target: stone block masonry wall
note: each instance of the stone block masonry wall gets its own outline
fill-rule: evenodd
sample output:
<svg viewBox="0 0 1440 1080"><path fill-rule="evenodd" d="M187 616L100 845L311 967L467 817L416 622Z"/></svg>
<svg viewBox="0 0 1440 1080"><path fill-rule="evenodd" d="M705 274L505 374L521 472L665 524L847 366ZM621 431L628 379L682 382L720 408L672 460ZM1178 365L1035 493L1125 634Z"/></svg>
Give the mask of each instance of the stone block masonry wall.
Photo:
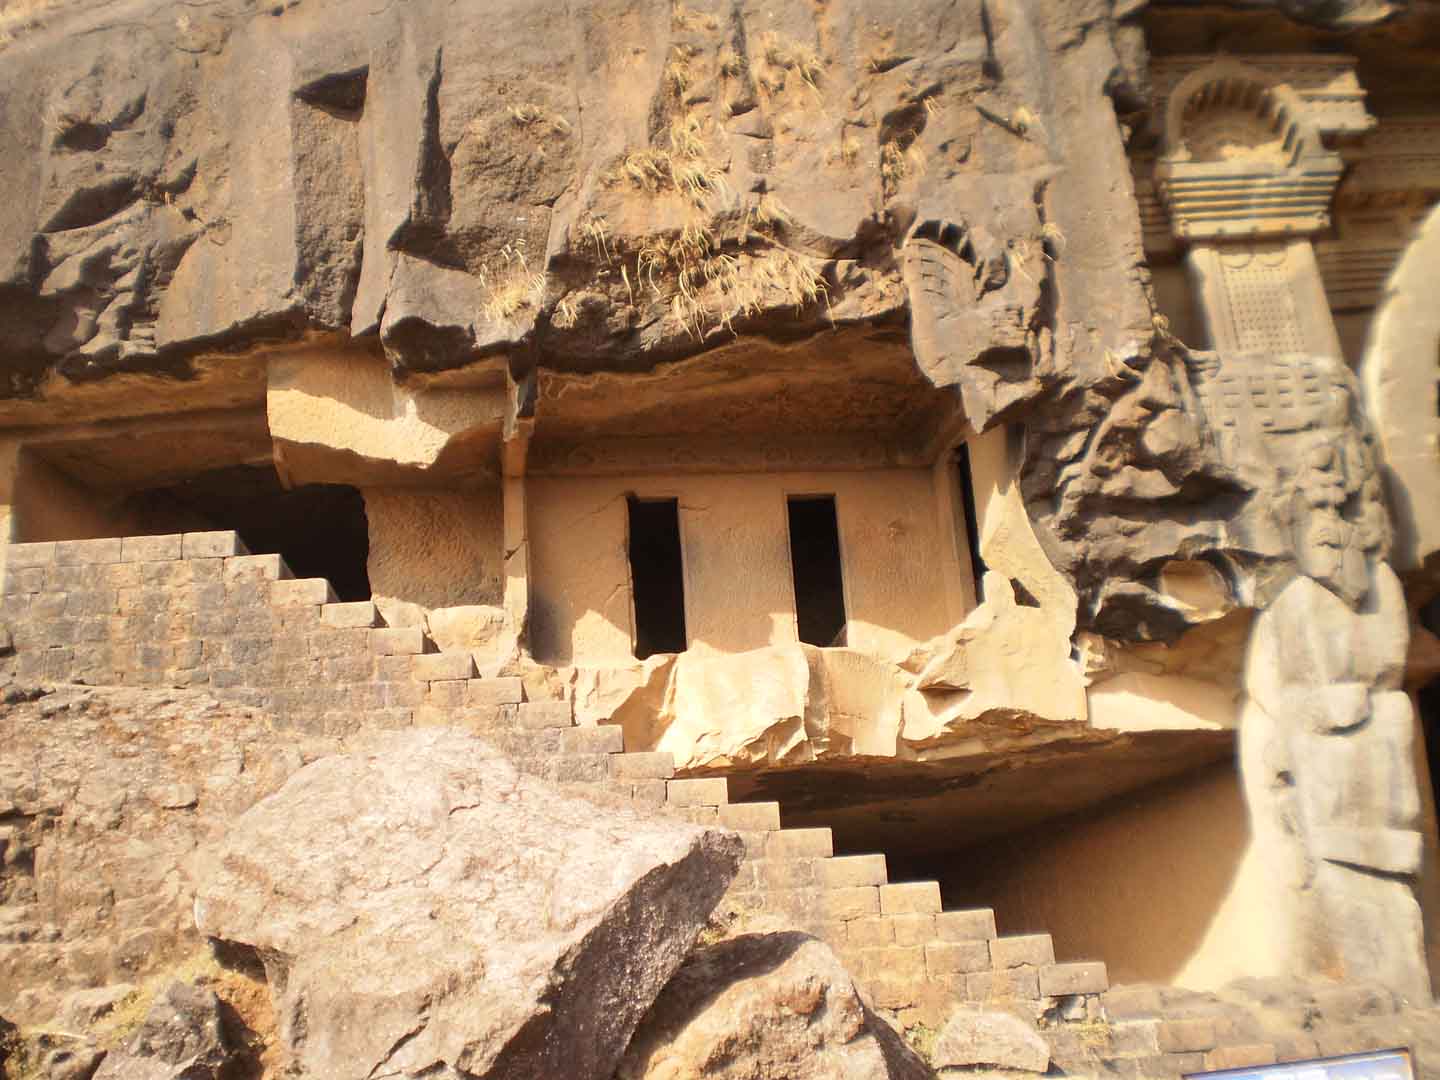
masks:
<svg viewBox="0 0 1440 1080"><path fill-rule="evenodd" d="M404 726L424 717L427 710L453 707L477 672L469 655L438 657L419 628L385 628L373 603L339 603L325 579L294 579L280 555L250 555L233 531L10 545L0 613L16 648L18 679L73 681L96 685L207 688L220 698L267 709L285 725L317 733L343 735L361 726ZM494 689L477 691L476 699L494 700Z"/></svg>
<svg viewBox="0 0 1440 1080"><path fill-rule="evenodd" d="M1171 1077L1204 1071L1246 1068L1406 1046L1413 1051L1417 1077L1428 1080L1440 1075L1440 1008L1407 1008L1394 992L1381 986L1314 984L1282 979L1241 980L1218 994L1155 986L1116 987L1102 996L1104 1023L1057 1026L1045 1032L1055 1066L1068 1076L1087 1075L1126 1078Z"/></svg>
<svg viewBox="0 0 1440 1080"><path fill-rule="evenodd" d="M12 634L18 680L207 689L218 698L267 710L283 727L338 737L366 728L442 723L485 733L524 770L598 797L645 803L695 822L727 826L744 835L748 856L718 915L732 925L795 926L809 931L835 948L878 1007L897 1012L971 1001L1062 999L1082 1003L1107 989L1104 964L1056 964L1048 935L997 938L991 911L942 912L937 883L889 883L883 855L834 857L829 829L782 829L778 803L730 804L724 778L677 778L670 754L625 751L620 726L577 727L566 701L526 701L520 678L480 676L469 653L438 652L420 629L385 627L373 602L340 603L324 579L294 579L280 555L250 555L233 531L10 545L0 616Z"/></svg>

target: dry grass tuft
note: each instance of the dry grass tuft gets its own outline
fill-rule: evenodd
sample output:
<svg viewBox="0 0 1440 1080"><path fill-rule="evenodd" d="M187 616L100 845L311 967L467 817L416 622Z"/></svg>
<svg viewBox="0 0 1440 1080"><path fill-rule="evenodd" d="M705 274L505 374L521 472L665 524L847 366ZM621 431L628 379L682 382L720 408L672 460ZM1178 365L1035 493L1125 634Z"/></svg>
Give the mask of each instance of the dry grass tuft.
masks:
<svg viewBox="0 0 1440 1080"><path fill-rule="evenodd" d="M703 209L714 199L727 197L730 192L724 169L710 156L710 146L705 120L699 110L678 114L670 123L667 133L668 149L649 148L626 154L611 170L607 180L612 183L625 182L652 194L671 189L684 196L698 209Z"/></svg>
<svg viewBox="0 0 1440 1080"><path fill-rule="evenodd" d="M676 46L671 49L670 56L665 67L663 77L665 86L678 96L683 97L692 80L692 69L691 62L699 52L693 46Z"/></svg>
<svg viewBox="0 0 1440 1080"><path fill-rule="evenodd" d="M1068 238L1059 225L1053 222L1046 222L1041 229L1042 244L1045 250L1045 256L1052 261L1062 256L1068 245Z"/></svg>
<svg viewBox="0 0 1440 1080"><path fill-rule="evenodd" d="M675 188L698 205L703 205L712 197L725 197L730 191L722 169L710 162L702 159L685 159L671 158L671 178Z"/></svg>
<svg viewBox="0 0 1440 1080"><path fill-rule="evenodd" d="M733 331L733 320L789 303L799 310L829 296L825 281L811 258L778 246L753 254L722 243L708 226L693 222L674 235L652 237L635 255L633 276L623 262L620 273L633 301L636 288L649 291L656 300L668 305L673 318L695 339L702 338L707 330L720 325Z"/></svg>
<svg viewBox="0 0 1440 1080"><path fill-rule="evenodd" d="M534 103L524 103L509 107L508 114L515 127L530 129L538 132L549 131L559 134L569 133L571 126L568 121L562 116Z"/></svg>
<svg viewBox="0 0 1440 1080"><path fill-rule="evenodd" d="M114 1009L98 1024L95 1032L100 1042L109 1049L117 1049L129 1041L148 1015L158 995L175 981L210 986L230 975L218 962L208 946L197 950L173 967L149 977L116 1005Z"/></svg>
<svg viewBox="0 0 1440 1080"><path fill-rule="evenodd" d="M578 321L578 310L569 296L561 298L556 304L554 313L551 319L551 324L558 329L569 329L574 327Z"/></svg>
<svg viewBox="0 0 1440 1080"><path fill-rule="evenodd" d="M817 101L821 99L819 86L824 70L824 61L814 47L781 36L773 32L767 32L761 39L762 70L758 73L757 84L769 96L773 97L784 91L789 73L797 76L814 95Z"/></svg>
<svg viewBox="0 0 1440 1080"><path fill-rule="evenodd" d="M699 158L704 156L707 149L704 119L698 112L689 112L674 116L669 125L667 135L672 154L681 158Z"/></svg>
<svg viewBox="0 0 1440 1080"><path fill-rule="evenodd" d="M647 192L655 193L661 190L669 177L670 156L667 152L649 149L627 153L611 173L611 180L625 180Z"/></svg>
<svg viewBox="0 0 1440 1080"><path fill-rule="evenodd" d="M608 235L608 228L604 219L587 213L580 224L582 234L593 245L598 259L605 264L609 264L612 260Z"/></svg>
<svg viewBox="0 0 1440 1080"><path fill-rule="evenodd" d="M719 29L720 25L719 19L713 14L698 12L683 5L676 5L672 11L671 20L672 30L683 32L691 32L701 30L714 32Z"/></svg>
<svg viewBox="0 0 1440 1080"><path fill-rule="evenodd" d="M977 103L974 108L983 116L1021 138L1026 138L1033 135L1044 138L1046 131L1043 122L1029 107L1023 105L1007 116Z"/></svg>
<svg viewBox="0 0 1440 1080"><path fill-rule="evenodd" d="M792 220L791 214L778 199L769 193L763 193L754 208L753 213L754 220L760 227L773 229L782 228Z"/></svg>
<svg viewBox="0 0 1440 1080"><path fill-rule="evenodd" d="M506 321L526 307L538 307L545 288L545 274L532 271L528 264L524 237L503 246L497 259L480 269L478 276L486 295L482 308L485 317L492 322Z"/></svg>
<svg viewBox="0 0 1440 1080"><path fill-rule="evenodd" d="M721 51L718 58L718 70L722 76L730 78L740 77L746 71L746 62L739 52L727 44Z"/></svg>
<svg viewBox="0 0 1440 1080"><path fill-rule="evenodd" d="M895 138L882 145L880 168L882 180L892 188L907 178L922 175L927 167L927 160L924 150L914 138L906 139Z"/></svg>
<svg viewBox="0 0 1440 1080"><path fill-rule="evenodd" d="M755 316L772 307L790 304L798 312L824 298L828 300L828 291L823 278L810 259L786 248L769 249L756 257L719 252L680 272L679 289L672 299L672 312L692 337L700 338L708 326L717 325L733 331L734 319Z"/></svg>
<svg viewBox="0 0 1440 1080"><path fill-rule="evenodd" d="M737 234L738 243L742 246L748 243L753 232L772 240L792 222L792 215L779 199L769 192L760 195L759 199L746 205Z"/></svg>
<svg viewBox="0 0 1440 1080"><path fill-rule="evenodd" d="M1013 114L1012 121L1019 134L1025 135L1033 131L1042 136L1045 132L1044 125L1036 114L1026 106L1022 106Z"/></svg>
<svg viewBox="0 0 1440 1080"><path fill-rule="evenodd" d="M939 1033L929 1025L917 1022L904 1030L904 1037L914 1051L928 1065L933 1063L935 1047Z"/></svg>

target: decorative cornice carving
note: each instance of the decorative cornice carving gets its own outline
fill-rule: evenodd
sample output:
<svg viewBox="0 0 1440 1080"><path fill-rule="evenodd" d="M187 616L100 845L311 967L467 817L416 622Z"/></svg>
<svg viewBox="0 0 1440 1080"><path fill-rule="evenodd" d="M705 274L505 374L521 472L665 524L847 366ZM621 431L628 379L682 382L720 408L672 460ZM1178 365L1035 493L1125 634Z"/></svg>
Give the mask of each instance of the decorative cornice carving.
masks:
<svg viewBox="0 0 1440 1080"><path fill-rule="evenodd" d="M1394 207L1419 200L1421 205L1429 205L1440 199L1440 115L1387 117L1377 129L1344 153L1349 168L1336 196L1337 208Z"/></svg>
<svg viewBox="0 0 1440 1080"><path fill-rule="evenodd" d="M1176 237L1189 241L1303 235L1320 231L1329 225L1329 204L1344 167L1340 154L1326 147L1311 108L1293 87L1273 81L1276 74L1234 59L1220 58L1188 72L1173 85L1164 104L1159 156L1154 171L1156 187L1167 208Z"/></svg>
<svg viewBox="0 0 1440 1080"><path fill-rule="evenodd" d="M1263 54L1225 57L1214 54L1191 54L1156 58L1151 67L1153 107L1150 135L1159 138L1171 99L1181 83L1196 72L1220 62L1243 63L1244 67L1259 74L1267 86L1288 86L1295 94L1306 119L1325 137L1360 135L1372 129L1376 121L1365 109L1365 92L1356 75L1356 59L1350 56L1321 54Z"/></svg>

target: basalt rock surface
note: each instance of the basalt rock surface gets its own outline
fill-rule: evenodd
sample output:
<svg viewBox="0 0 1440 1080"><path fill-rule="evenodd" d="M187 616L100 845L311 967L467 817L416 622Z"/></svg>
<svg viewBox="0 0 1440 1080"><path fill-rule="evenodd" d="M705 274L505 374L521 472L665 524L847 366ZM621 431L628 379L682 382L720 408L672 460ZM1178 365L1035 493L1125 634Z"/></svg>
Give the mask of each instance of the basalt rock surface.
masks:
<svg viewBox="0 0 1440 1080"><path fill-rule="evenodd" d="M1112 359L1154 360L1140 234L1119 119L1143 104L1143 45L1133 6L1103 0L1039 5L1010 0L911 3L708 0L688 6L614 1L374 5L348 0L263 5L236 0L180 11L155 1L59 9L8 45L0 78L0 174L10 195L0 210L0 289L7 388L0 415L20 423L259 402L265 381L256 350L303 340L387 357L397 379L503 362L520 377L529 371L643 373L744 337L783 343L852 328L873 344L903 337L907 308L920 373L957 399L972 429L1030 417L1036 461L1065 463L1085 448L1083 433L1133 380ZM1078 543L1057 475L1036 469L1026 490L1044 528L1067 570L1114 555ZM1174 547L1163 529L1146 566ZM1214 486L1190 485L1183 499L1208 499Z"/></svg>
<svg viewBox="0 0 1440 1080"><path fill-rule="evenodd" d="M689 6L610 0L373 5L357 0L223 1L197 9L142 1L58 8L9 43L0 72L0 331L0 420L25 423L262 402L265 349L302 341L387 359L398 380L466 369L640 375L741 339L780 344L842 331L882 349L909 332L920 374L954 397L969 428L1025 423L1024 501L1048 556L1076 584L1080 625L1117 638L1171 640L1197 620L1158 581L1176 555L1217 565L1238 605L1266 599L1296 568L1304 545L1275 528L1274 486L1238 470L1207 431L1206 361L1155 330L1124 135L1147 102L1139 5L1111 0L922 2L702 0ZM1384 19L1398 4L1284 4L1286 14L1342 28Z"/></svg>
<svg viewBox="0 0 1440 1080"><path fill-rule="evenodd" d="M123 1049L107 1054L95 1075L95 1080L219 1080L236 1070L226 1068L232 1056L222 1025L220 1000L214 992L176 982L167 987L154 1003L139 1030Z"/></svg>

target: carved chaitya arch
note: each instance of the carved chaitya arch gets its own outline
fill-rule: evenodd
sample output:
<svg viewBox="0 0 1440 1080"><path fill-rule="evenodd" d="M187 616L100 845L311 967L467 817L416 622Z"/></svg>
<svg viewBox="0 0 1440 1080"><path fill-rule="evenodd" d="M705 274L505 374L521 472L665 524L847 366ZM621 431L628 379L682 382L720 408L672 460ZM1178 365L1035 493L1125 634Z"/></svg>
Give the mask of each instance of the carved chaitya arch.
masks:
<svg viewBox="0 0 1440 1080"><path fill-rule="evenodd" d="M1396 532L1393 560L1401 573L1421 569L1440 549L1440 304L1436 298L1436 283L1440 278L1440 207L1430 212L1390 277L1369 333L1360 372L1368 409L1375 419L1385 465Z"/></svg>
<svg viewBox="0 0 1440 1080"><path fill-rule="evenodd" d="M1329 203L1344 168L1339 154L1325 147L1318 129L1296 92L1286 85L1271 85L1262 72L1234 60L1220 60L1183 78L1170 95L1161 136L1162 151L1156 166L1156 180L1179 238L1195 241L1236 237L1281 236L1312 233L1329 225Z"/></svg>

